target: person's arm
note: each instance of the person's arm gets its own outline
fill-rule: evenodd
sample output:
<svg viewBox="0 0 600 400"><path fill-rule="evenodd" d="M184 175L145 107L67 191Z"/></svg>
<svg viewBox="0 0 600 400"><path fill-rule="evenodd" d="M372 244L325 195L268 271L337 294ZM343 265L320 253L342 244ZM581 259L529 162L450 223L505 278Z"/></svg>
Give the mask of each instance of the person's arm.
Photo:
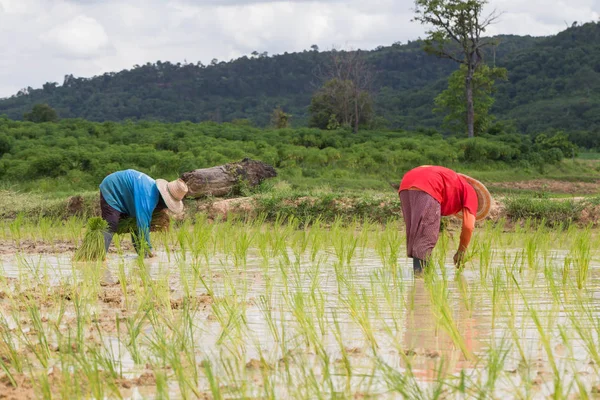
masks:
<svg viewBox="0 0 600 400"><path fill-rule="evenodd" d="M469 244L474 230L476 217L466 208L463 208L463 219L459 247L454 257L454 263L458 268L462 262L464 254Z"/></svg>
<svg viewBox="0 0 600 400"><path fill-rule="evenodd" d="M146 210L136 210L137 236L138 234L138 244L140 247L139 252L146 251L151 258L152 256L152 246L150 240L150 230L151 216L153 215Z"/></svg>
<svg viewBox="0 0 600 400"><path fill-rule="evenodd" d="M135 204L135 215L137 226L138 241L139 249L138 254L152 257L152 247L150 239L150 229L152 214L157 205L159 193L154 180L145 174L139 173L134 177L133 186L133 200Z"/></svg>

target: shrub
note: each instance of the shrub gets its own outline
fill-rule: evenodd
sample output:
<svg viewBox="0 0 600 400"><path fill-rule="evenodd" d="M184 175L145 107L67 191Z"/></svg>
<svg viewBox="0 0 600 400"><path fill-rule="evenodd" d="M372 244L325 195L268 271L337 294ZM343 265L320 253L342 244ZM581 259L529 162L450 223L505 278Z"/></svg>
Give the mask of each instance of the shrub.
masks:
<svg viewBox="0 0 600 400"><path fill-rule="evenodd" d="M529 219L544 223L549 226L567 226L578 219L582 209L582 205L570 200L559 201L545 198L519 197L508 198L505 203L507 216L513 220L524 220Z"/></svg>

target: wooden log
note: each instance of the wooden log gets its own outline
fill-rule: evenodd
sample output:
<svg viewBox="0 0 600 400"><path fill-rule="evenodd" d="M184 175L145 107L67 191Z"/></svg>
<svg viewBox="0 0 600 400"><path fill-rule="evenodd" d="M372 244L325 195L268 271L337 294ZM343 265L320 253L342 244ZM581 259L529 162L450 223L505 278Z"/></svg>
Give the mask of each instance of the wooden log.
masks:
<svg viewBox="0 0 600 400"><path fill-rule="evenodd" d="M187 196L195 198L209 196L220 197L230 195L239 195L241 188L245 185L252 187L257 185L266 179L277 176L275 169L271 166L263 162L245 158L242 161L203 169L199 169L181 174L181 179L188 185L189 191Z"/></svg>

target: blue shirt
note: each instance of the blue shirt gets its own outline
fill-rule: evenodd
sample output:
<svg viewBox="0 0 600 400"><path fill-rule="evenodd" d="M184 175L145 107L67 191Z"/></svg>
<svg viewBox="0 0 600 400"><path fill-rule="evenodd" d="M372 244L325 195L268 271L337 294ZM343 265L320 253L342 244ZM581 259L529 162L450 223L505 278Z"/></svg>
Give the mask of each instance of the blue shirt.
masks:
<svg viewBox="0 0 600 400"><path fill-rule="evenodd" d="M127 215L135 218L138 231L138 236L145 239L151 250L150 237L150 226L152 214L158 203L159 197L159 192L155 180L143 173L132 169L122 171L118 171L107 176L100 185L100 190L104 198L109 205L118 211Z"/></svg>

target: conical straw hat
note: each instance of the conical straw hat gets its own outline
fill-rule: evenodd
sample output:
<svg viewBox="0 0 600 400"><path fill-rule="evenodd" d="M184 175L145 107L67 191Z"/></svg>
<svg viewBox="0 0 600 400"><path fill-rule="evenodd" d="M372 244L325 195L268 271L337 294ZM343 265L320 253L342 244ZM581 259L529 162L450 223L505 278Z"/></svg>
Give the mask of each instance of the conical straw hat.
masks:
<svg viewBox="0 0 600 400"><path fill-rule="evenodd" d="M177 214L182 212L184 207L182 200L188 192L188 188L183 180L179 179L169 182L163 179L157 179L156 182L157 187L163 199L169 210Z"/></svg>
<svg viewBox="0 0 600 400"><path fill-rule="evenodd" d="M485 186L479 181L473 178L463 174L458 173L458 175L465 179L474 189L477 195L478 199L478 208L476 218L476 220L481 220L485 218L489 213L492 205L492 198L489 192Z"/></svg>

